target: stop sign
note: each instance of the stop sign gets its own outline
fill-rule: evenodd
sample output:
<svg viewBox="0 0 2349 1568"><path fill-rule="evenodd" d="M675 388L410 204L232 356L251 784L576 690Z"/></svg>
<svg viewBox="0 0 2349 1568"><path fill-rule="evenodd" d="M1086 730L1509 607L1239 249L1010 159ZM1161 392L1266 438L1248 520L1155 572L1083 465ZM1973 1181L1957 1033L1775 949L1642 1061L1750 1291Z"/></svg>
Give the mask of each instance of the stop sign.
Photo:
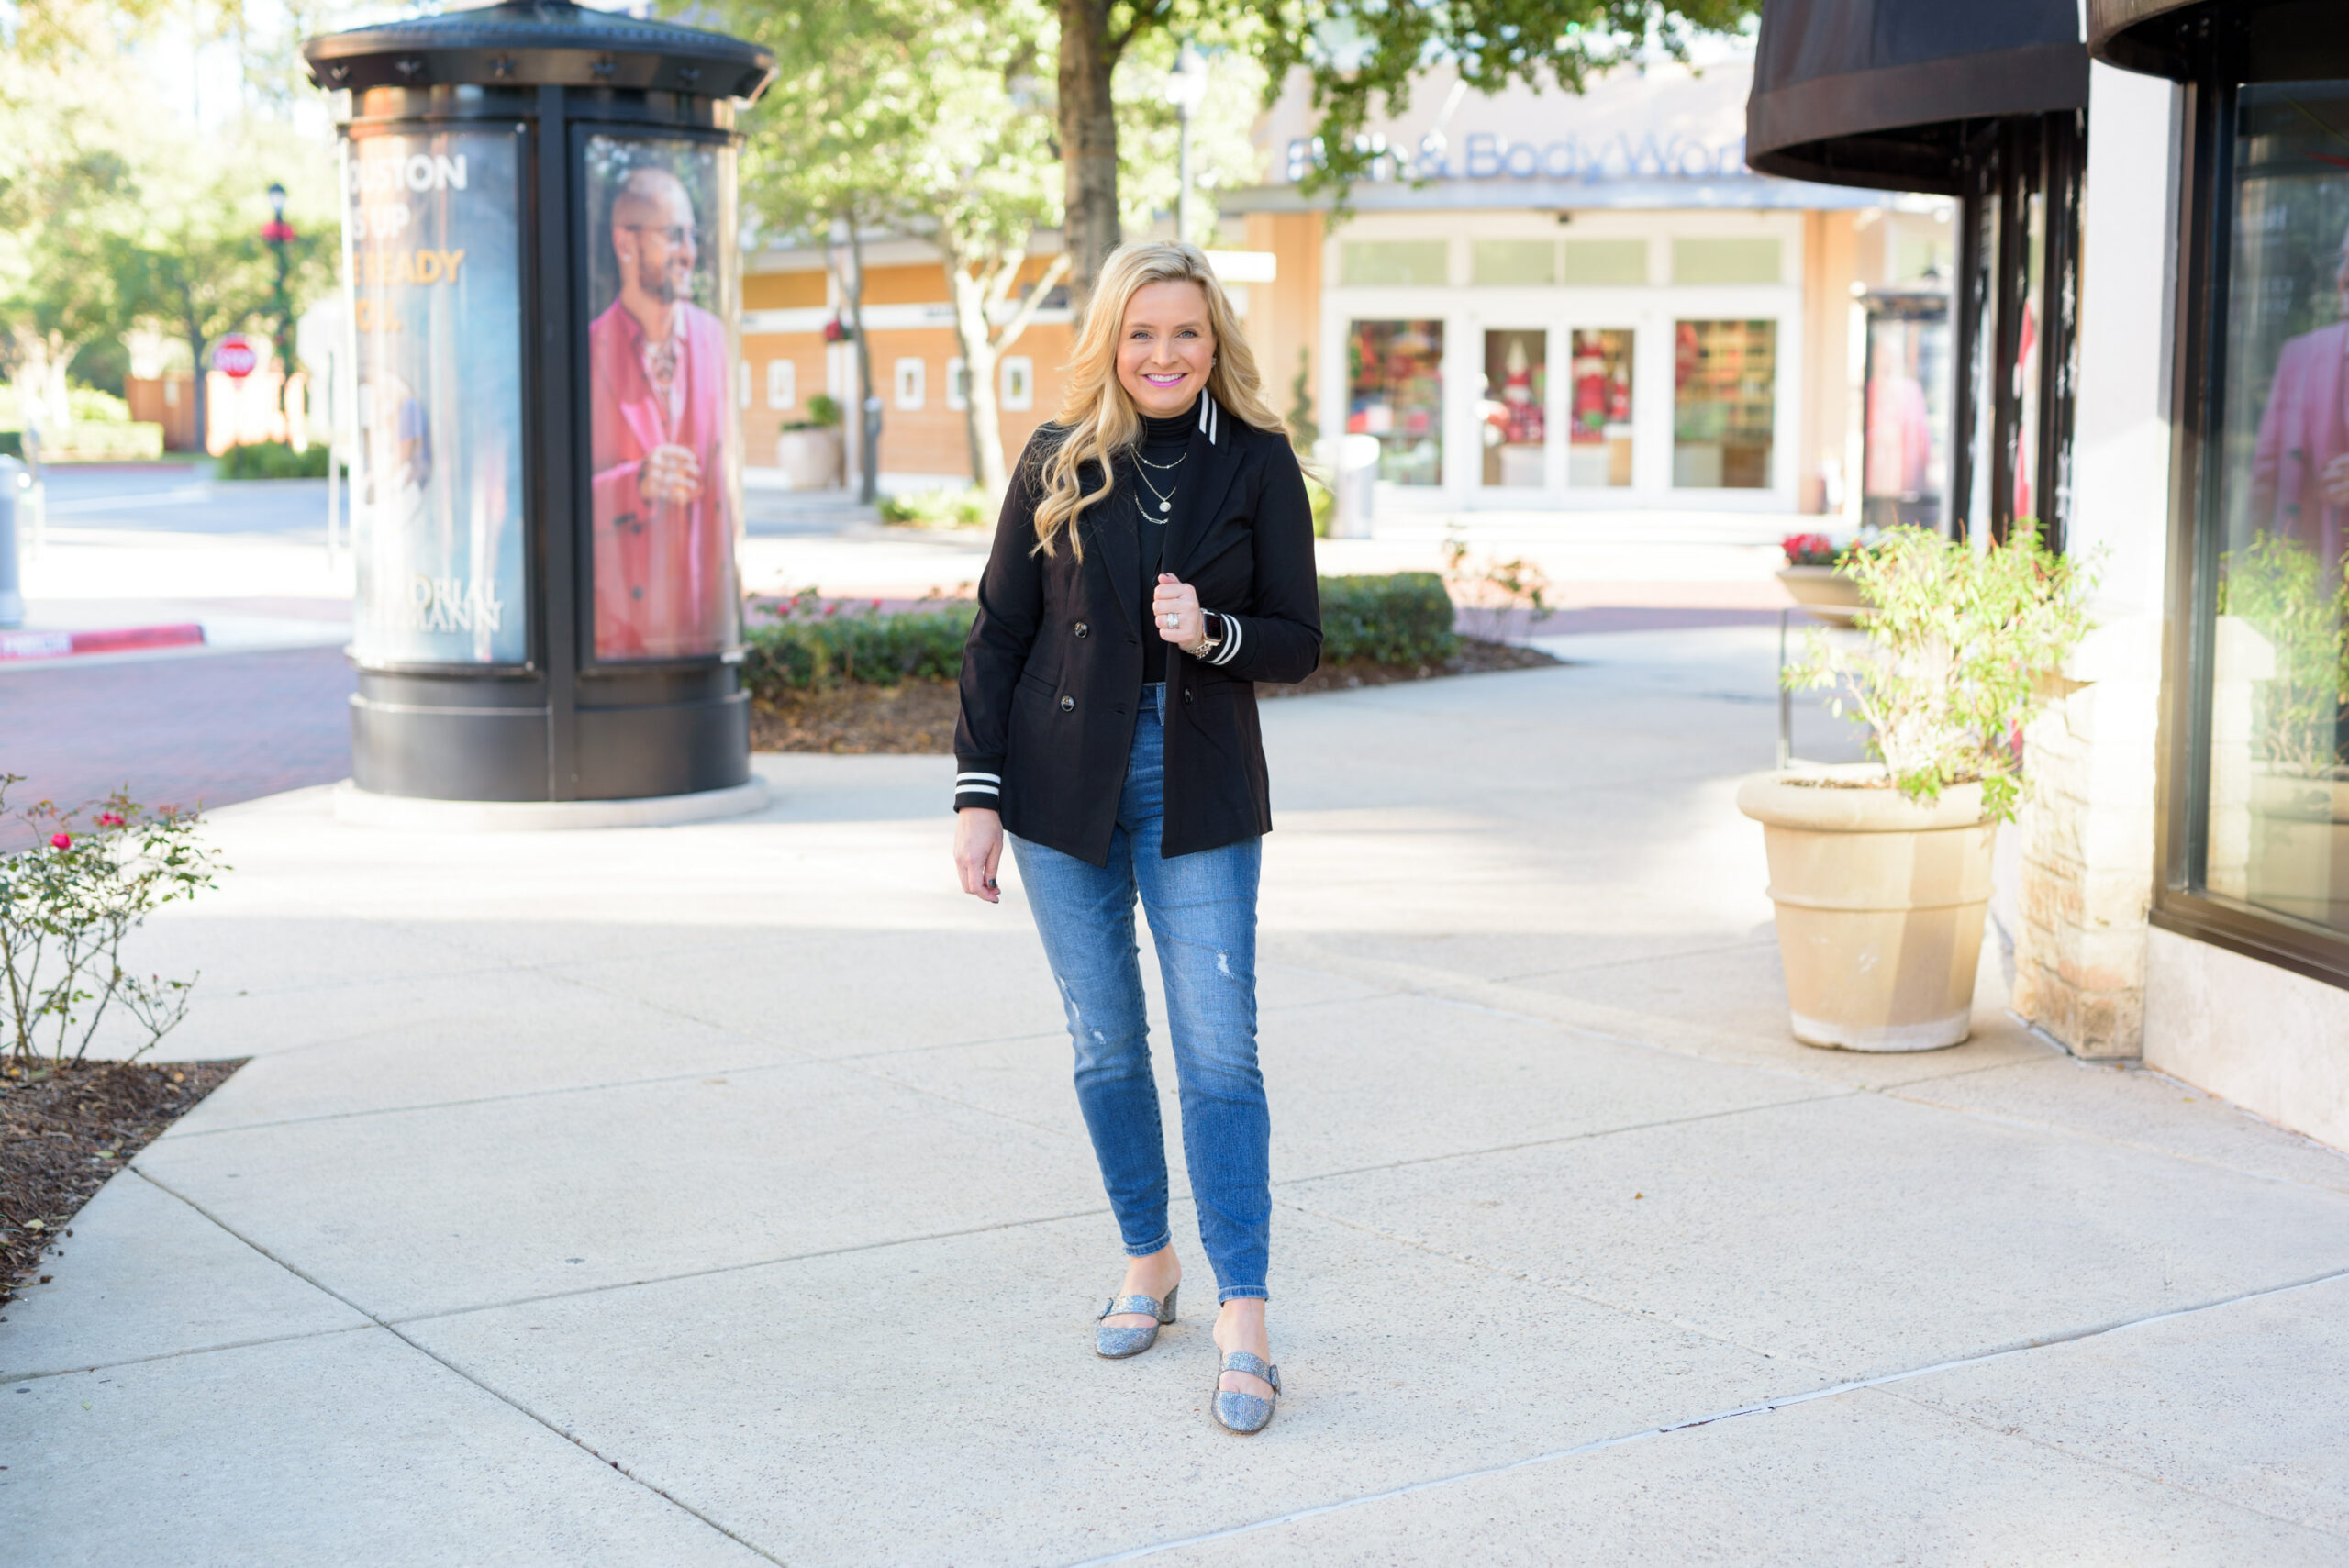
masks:
<svg viewBox="0 0 2349 1568"><path fill-rule="evenodd" d="M233 333L225 336L217 342L213 352L214 367L233 379L241 379L251 373L259 363L259 352L245 335Z"/></svg>

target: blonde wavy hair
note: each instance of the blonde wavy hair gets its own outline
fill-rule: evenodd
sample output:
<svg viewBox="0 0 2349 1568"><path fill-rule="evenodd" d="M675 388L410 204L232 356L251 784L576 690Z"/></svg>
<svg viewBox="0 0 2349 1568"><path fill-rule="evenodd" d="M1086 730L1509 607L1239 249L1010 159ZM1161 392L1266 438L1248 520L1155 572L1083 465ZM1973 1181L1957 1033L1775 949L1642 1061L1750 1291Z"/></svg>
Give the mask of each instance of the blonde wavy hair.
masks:
<svg viewBox="0 0 2349 1568"><path fill-rule="evenodd" d="M1263 431L1279 433L1286 426L1264 402L1257 366L1229 298L1202 250L1186 242L1130 241L1107 258L1067 371L1064 395L1055 421L1063 432L1038 464L1040 497L1034 511L1035 551L1050 557L1057 536L1065 530L1079 562L1084 549L1075 525L1085 510L1108 499L1117 485L1113 459L1134 448L1141 434L1141 417L1117 373L1117 358L1126 312L1136 291L1153 283L1186 281L1198 284L1206 296L1215 352L1206 388L1226 414ZM1102 480L1098 489L1084 490L1081 473L1087 463L1095 465Z"/></svg>

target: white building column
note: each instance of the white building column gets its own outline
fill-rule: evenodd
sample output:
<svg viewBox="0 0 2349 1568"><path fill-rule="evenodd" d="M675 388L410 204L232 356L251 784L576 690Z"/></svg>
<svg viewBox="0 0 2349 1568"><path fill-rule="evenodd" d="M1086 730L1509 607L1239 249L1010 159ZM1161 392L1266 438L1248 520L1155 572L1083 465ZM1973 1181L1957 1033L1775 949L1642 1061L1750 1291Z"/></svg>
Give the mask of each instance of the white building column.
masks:
<svg viewBox="0 0 2349 1568"><path fill-rule="evenodd" d="M2155 872L2155 793L2171 459L2170 399L2176 240L2176 89L2167 81L2093 66L2085 193L2079 363L2068 554L2095 571L2094 629L2062 673L2055 699L2026 732L2032 793L2020 819L2020 875L2014 900L2015 1008L2078 1056L2134 1058L2143 1046L2148 912ZM2147 178L2147 155L2167 148L2166 179Z"/></svg>

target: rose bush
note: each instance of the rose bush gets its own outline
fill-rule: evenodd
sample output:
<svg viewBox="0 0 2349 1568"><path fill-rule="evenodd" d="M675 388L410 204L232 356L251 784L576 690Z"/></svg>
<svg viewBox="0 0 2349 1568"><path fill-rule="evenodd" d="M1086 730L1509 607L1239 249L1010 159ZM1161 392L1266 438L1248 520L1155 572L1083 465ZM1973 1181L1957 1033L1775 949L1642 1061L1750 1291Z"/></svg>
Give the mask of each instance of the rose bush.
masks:
<svg viewBox="0 0 2349 1568"><path fill-rule="evenodd" d="M75 831L75 819L44 801L12 814L33 830L37 848L0 857L0 1028L5 1028L5 1049L17 1072L83 1059L106 1018L126 1016L141 1038L131 1057L151 1049L184 1018L194 982L133 974L122 965L123 942L154 909L211 887L220 862L197 836L198 817L168 807L150 812L119 794L106 801L88 830ZM6 793L22 779L0 774L0 813L7 812Z"/></svg>

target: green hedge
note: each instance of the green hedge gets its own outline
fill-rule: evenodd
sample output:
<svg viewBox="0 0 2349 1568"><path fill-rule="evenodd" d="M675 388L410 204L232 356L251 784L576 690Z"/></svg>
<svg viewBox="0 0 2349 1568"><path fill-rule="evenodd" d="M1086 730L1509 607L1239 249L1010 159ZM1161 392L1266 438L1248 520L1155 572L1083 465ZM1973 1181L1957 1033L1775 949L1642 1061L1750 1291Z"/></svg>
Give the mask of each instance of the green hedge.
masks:
<svg viewBox="0 0 2349 1568"><path fill-rule="evenodd" d="M977 487L956 490L941 489L881 497L876 509L885 522L937 528L978 528L988 522L985 495Z"/></svg>
<svg viewBox="0 0 2349 1568"><path fill-rule="evenodd" d="M884 614L874 611L818 610L811 595L803 595L771 623L754 628L747 635L741 679L753 697L771 702L792 691L829 688L852 682L886 685L920 678L954 679L959 673L962 651L976 606L963 603L937 610Z"/></svg>
<svg viewBox="0 0 2349 1568"><path fill-rule="evenodd" d="M892 684L909 679L953 679L959 674L962 651L975 608L969 604L887 615L872 609L819 608L813 594L804 594L747 633L742 673L743 686L756 698L773 702L791 692L831 688L852 683ZM1402 664L1438 662L1457 651L1453 606L1441 577L1431 572L1319 578L1325 665L1361 660Z"/></svg>
<svg viewBox="0 0 2349 1568"><path fill-rule="evenodd" d="M224 481L268 479L324 478L328 475L328 450L322 442L314 442L298 453L285 442L273 441L230 446L218 460L215 477Z"/></svg>
<svg viewBox="0 0 2349 1568"><path fill-rule="evenodd" d="M1453 607L1442 578L1436 573L1421 573L1322 577L1319 583L1325 665L1361 660L1397 664L1420 663L1444 659L1457 651Z"/></svg>

